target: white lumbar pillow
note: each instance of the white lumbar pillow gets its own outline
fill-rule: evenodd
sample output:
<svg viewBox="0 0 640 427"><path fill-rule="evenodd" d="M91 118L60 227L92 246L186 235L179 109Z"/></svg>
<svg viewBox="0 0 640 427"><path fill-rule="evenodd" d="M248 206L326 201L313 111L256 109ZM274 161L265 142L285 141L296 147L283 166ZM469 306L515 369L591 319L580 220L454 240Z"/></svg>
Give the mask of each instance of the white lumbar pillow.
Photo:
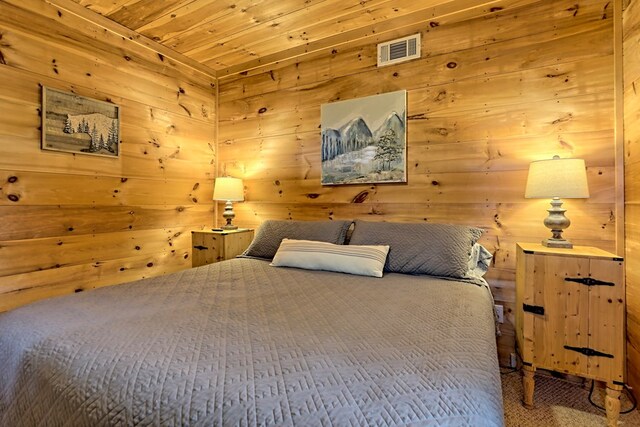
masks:
<svg viewBox="0 0 640 427"><path fill-rule="evenodd" d="M282 267L294 267L312 270L322 270L377 277L382 277L387 256L390 246L376 245L340 245L318 241L283 239L270 265Z"/></svg>

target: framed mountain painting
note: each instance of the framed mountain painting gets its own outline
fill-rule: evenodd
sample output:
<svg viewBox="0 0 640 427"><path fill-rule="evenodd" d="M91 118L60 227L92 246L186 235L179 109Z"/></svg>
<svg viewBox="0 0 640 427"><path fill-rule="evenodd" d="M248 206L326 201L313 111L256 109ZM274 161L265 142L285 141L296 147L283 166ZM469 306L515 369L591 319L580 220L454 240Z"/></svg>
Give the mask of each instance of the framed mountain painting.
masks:
<svg viewBox="0 0 640 427"><path fill-rule="evenodd" d="M43 101L42 124L42 149L111 157L119 157L120 108L115 104L89 98L47 87L43 87L42 97Z"/></svg>
<svg viewBox="0 0 640 427"><path fill-rule="evenodd" d="M374 183L395 183L407 181L406 168L406 90L393 92L321 105L321 152L322 165L321 180L323 185Z"/></svg>

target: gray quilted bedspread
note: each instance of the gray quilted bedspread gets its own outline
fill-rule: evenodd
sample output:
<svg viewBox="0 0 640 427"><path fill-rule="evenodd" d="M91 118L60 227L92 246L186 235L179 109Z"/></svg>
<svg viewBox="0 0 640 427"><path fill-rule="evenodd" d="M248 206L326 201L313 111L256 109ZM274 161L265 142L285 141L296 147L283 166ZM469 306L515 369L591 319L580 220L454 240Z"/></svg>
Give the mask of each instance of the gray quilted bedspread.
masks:
<svg viewBox="0 0 640 427"><path fill-rule="evenodd" d="M0 314L0 426L148 426L398 426L503 426L502 396L496 352L492 303L488 290L481 286L420 276L387 274L381 279L333 273L271 267L264 260L236 259L160 277L44 301Z"/></svg>

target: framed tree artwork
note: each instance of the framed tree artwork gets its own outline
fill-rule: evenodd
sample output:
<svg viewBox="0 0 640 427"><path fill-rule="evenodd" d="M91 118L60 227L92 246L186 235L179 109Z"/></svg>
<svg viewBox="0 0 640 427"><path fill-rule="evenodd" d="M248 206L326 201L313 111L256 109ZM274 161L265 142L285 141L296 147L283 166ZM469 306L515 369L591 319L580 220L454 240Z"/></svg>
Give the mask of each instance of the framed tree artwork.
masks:
<svg viewBox="0 0 640 427"><path fill-rule="evenodd" d="M43 101L42 124L42 149L49 150L112 157L119 157L120 108L115 104L92 99L50 88L43 87L42 97Z"/></svg>
<svg viewBox="0 0 640 427"><path fill-rule="evenodd" d="M374 183L395 183L407 181L406 168L406 90L321 105L321 142L322 174L321 181L323 185Z"/></svg>

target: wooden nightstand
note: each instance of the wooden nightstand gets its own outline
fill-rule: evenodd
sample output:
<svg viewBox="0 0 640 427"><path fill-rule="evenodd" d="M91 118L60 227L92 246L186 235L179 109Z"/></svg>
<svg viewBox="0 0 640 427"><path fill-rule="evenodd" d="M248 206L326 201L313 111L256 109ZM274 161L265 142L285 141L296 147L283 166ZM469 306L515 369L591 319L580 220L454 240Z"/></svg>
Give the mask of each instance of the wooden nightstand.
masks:
<svg viewBox="0 0 640 427"><path fill-rule="evenodd" d="M611 253L592 247L577 246L572 249L547 248L539 244L517 243L516 298L516 334L518 347L523 363L524 406L533 407L534 377L536 367L606 382L607 387L605 402L609 426L616 426L620 408L619 396L624 384L625 374L625 294L623 277L623 259Z"/></svg>
<svg viewBox="0 0 640 427"><path fill-rule="evenodd" d="M237 230L209 231L192 231L192 244L193 248L192 255L192 267L197 267L203 265L230 259L240 255L249 245L253 239L254 233L254 229L239 229Z"/></svg>

